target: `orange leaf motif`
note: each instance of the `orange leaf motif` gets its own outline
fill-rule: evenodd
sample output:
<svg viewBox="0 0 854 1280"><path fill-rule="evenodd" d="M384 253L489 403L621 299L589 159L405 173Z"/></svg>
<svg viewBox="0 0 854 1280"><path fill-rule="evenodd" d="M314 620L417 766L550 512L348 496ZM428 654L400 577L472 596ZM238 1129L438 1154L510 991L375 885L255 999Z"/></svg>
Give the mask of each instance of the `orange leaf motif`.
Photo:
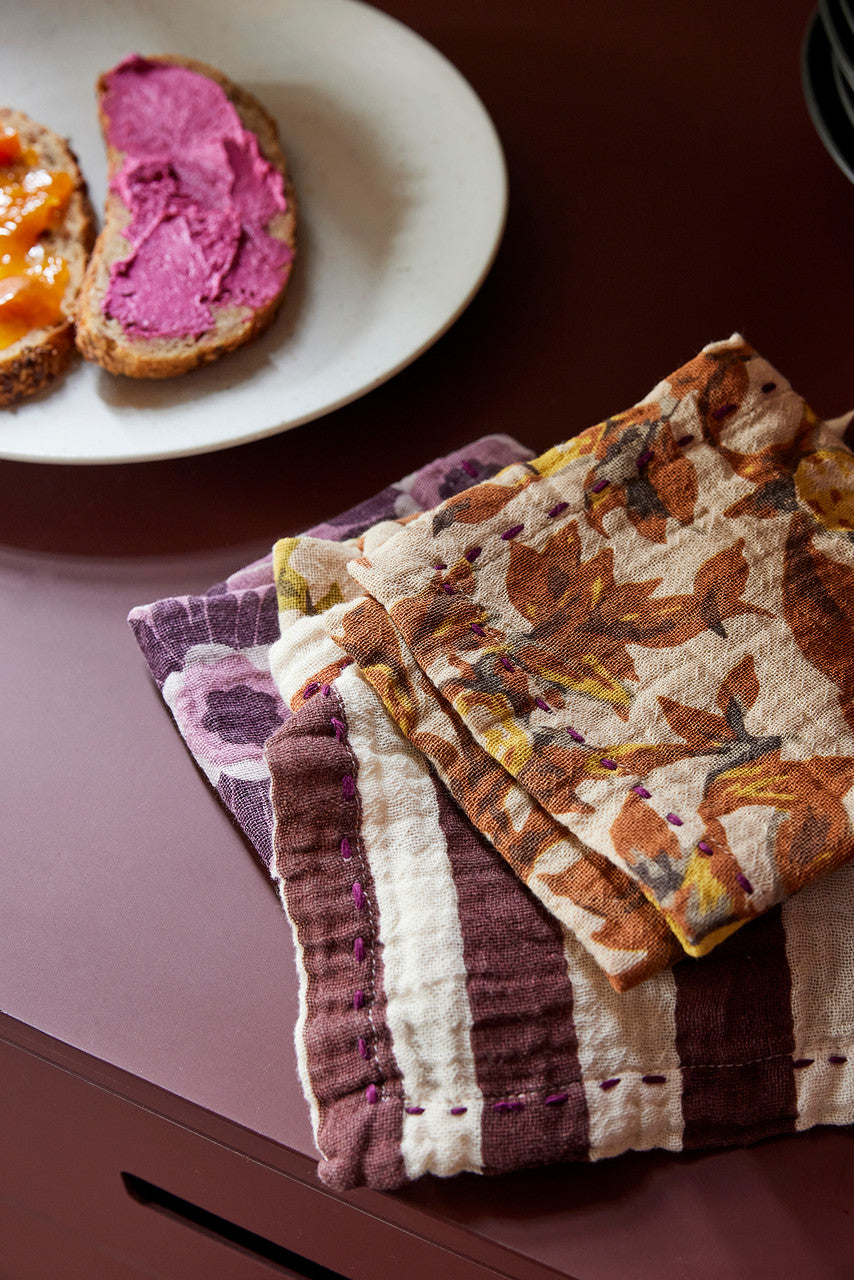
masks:
<svg viewBox="0 0 854 1280"><path fill-rule="evenodd" d="M542 875L542 880L553 893L567 898L592 914L603 918L602 927L592 934L593 939L609 947L624 951L639 951L650 947L650 921L647 901L639 886L600 854L589 848L583 857L559 873ZM659 915L656 941L675 959L680 950L663 919Z"/></svg>
<svg viewBox="0 0 854 1280"><path fill-rule="evenodd" d="M646 862L659 862L663 864L682 861L682 852L676 833L656 811L635 794L629 793L619 814L612 824L610 831L615 850L627 865L633 867Z"/></svg>
<svg viewBox="0 0 854 1280"><path fill-rule="evenodd" d="M472 525L487 521L497 514L528 485L540 477L532 471L527 477L511 485L496 484L483 482L443 502L433 517L432 532L434 537L454 524Z"/></svg>
<svg viewBox="0 0 854 1280"><path fill-rule="evenodd" d="M613 571L613 551L609 546L583 562L577 524L571 521L538 551L517 541L511 544L506 581L508 595L517 611L532 625L530 631L511 636L512 648L529 670L541 678L610 705L621 718L627 719L631 696L626 683L638 679L627 645L634 644L652 648L678 647L708 629L725 636L724 621L745 614L771 615L741 599L749 574L741 540L707 560L696 573L694 590L691 594L655 597L661 579L616 583Z"/></svg>
<svg viewBox="0 0 854 1280"><path fill-rule="evenodd" d="M403 659L398 635L388 615L372 600L367 598L344 616L344 632L341 643L356 660L381 697L394 721L406 733L410 733L416 721L416 705L415 694ZM366 627L364 620L369 617L371 622Z"/></svg>
<svg viewBox="0 0 854 1280"><path fill-rule="evenodd" d="M854 783L854 759L847 757L813 757L808 760L782 760L779 748L717 776L708 786L698 812L710 828L716 820L745 806L763 806L789 816L777 822L769 822L767 835L773 837L774 865L787 894L793 893L814 878L819 870L827 870L849 859L854 851L854 836L842 798Z"/></svg>

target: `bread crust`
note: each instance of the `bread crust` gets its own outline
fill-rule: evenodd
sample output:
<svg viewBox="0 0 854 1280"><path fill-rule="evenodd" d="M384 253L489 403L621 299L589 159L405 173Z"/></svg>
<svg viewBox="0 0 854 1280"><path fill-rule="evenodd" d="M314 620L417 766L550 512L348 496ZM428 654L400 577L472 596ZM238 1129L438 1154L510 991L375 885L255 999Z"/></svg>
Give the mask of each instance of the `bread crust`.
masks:
<svg viewBox="0 0 854 1280"><path fill-rule="evenodd" d="M256 309L245 306L213 307L214 326L200 337L154 338L127 335L120 322L105 315L104 306L112 264L129 256L133 248L123 234L129 219L129 211L114 191L108 190L103 228L96 242L78 298L76 310L76 345L84 357L115 373L135 378L165 378L176 376L212 362L259 336L275 320L282 303L296 251L297 203L275 121L255 97L216 68L194 59L169 54L146 57L146 61L181 67L202 74L219 85L235 108L244 128L256 136L262 156L283 175L286 210L276 215L265 230L288 246L293 257L280 289L267 305ZM99 118L106 139L109 123L103 108L108 76L102 75L97 84ZM110 180L121 170L126 154L107 145Z"/></svg>
<svg viewBox="0 0 854 1280"><path fill-rule="evenodd" d="M54 325L33 330L17 342L0 350L0 407L8 407L41 392L69 366L74 354L74 316L76 300L95 238L95 219L85 183L75 155L66 140L20 111L12 108L0 108L0 128L10 127L16 130L24 146L33 150L46 169L69 173L74 185L62 222L44 233L41 240L45 247L61 255L68 264L68 282L62 304L65 318Z"/></svg>

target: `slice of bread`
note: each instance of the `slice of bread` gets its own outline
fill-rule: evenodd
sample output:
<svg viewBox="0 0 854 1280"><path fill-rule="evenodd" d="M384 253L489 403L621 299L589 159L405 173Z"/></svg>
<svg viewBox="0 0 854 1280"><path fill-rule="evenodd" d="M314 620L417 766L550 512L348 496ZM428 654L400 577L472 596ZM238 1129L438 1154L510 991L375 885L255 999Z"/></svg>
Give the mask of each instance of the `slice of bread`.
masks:
<svg viewBox="0 0 854 1280"><path fill-rule="evenodd" d="M0 135L8 128L16 132L23 148L36 156L38 166L52 172L66 173L71 179L72 189L65 211L57 222L46 229L38 239L46 254L60 256L67 263L67 282L61 301L62 317L54 323L33 329L11 345L0 348L0 406L6 407L39 393L68 366L74 353L73 312L87 262L95 237L95 222L84 182L74 155L64 140L20 111L9 108L0 108Z"/></svg>
<svg viewBox="0 0 854 1280"><path fill-rule="evenodd" d="M261 156L283 176L286 210L276 213L265 228L267 234L287 246L291 257L283 269L280 289L271 300L257 307L209 302L214 324L205 333L154 338L127 332L120 321L105 312L113 264L129 258L133 248L123 233L130 220L130 213L111 183L125 162L125 153L109 145L109 120L105 108L109 73L98 78L99 113L107 147L110 187L106 200L104 224L93 251L77 305L77 347L84 356L112 372L136 378L164 378L182 374L213 361L254 339L273 322L281 306L296 247L297 204L274 119L254 97L215 68L195 60L171 55L145 58L143 62L180 67L204 76L218 84L235 109L244 129L255 135Z"/></svg>

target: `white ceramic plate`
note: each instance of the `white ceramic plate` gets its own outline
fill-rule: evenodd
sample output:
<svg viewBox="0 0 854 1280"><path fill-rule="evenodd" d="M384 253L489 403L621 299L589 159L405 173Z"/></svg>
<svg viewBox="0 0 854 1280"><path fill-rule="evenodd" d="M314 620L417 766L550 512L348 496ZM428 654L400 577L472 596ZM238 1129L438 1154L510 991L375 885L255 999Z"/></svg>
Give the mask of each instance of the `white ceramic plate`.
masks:
<svg viewBox="0 0 854 1280"><path fill-rule="evenodd" d="M102 208L107 171L93 97L96 77L129 53L178 53L212 63L254 92L276 117L300 201L299 256L277 324L261 340L203 370L176 379L148 381L119 378L81 361L43 397L0 414L0 457L64 463L130 462L205 452L269 435L311 420L366 393L412 361L445 331L471 300L491 264L503 230L507 188L502 149L485 108L456 69L426 41L387 15L356 0L47 0L14 0L3 16L3 104L18 107L72 140L97 209Z"/></svg>

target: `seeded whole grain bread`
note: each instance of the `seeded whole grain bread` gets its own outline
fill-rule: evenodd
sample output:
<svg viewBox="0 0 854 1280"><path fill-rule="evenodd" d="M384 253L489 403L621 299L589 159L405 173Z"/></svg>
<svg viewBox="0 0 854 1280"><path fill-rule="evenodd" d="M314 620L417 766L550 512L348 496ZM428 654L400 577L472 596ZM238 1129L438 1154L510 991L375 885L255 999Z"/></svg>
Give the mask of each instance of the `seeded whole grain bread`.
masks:
<svg viewBox="0 0 854 1280"><path fill-rule="evenodd" d="M66 141L22 112L11 108L0 108L0 130L11 128L16 131L23 147L34 151L40 165L50 171L64 171L70 175L74 184L67 208L60 222L42 234L40 241L47 252L60 255L68 263L68 281L62 302L65 318L53 325L32 330L17 342L0 350L0 407L10 406L39 393L67 368L74 353L73 315L76 301L95 236L95 221L87 190L74 154Z"/></svg>
<svg viewBox="0 0 854 1280"><path fill-rule="evenodd" d="M126 334L120 322L104 314L104 302L109 285L111 264L128 256L132 248L122 233L129 221L129 212L115 191L107 191L103 228L97 239L78 300L76 344L83 356L112 372L136 378L166 378L184 373L216 360L260 335L274 320L282 303L289 275L286 271L281 289L270 302L256 310L247 306L213 306L214 328L200 336L149 338ZM256 136L262 156L283 175L286 210L274 216L266 229L269 235L287 244L293 256L296 249L297 204L275 121L255 97L215 68L199 61L174 55L146 56L145 61L181 67L205 76L219 84L234 107L244 128ZM106 139L109 124L104 110L107 74L98 79L97 91L100 122ZM126 154L106 144L110 180L121 168Z"/></svg>

